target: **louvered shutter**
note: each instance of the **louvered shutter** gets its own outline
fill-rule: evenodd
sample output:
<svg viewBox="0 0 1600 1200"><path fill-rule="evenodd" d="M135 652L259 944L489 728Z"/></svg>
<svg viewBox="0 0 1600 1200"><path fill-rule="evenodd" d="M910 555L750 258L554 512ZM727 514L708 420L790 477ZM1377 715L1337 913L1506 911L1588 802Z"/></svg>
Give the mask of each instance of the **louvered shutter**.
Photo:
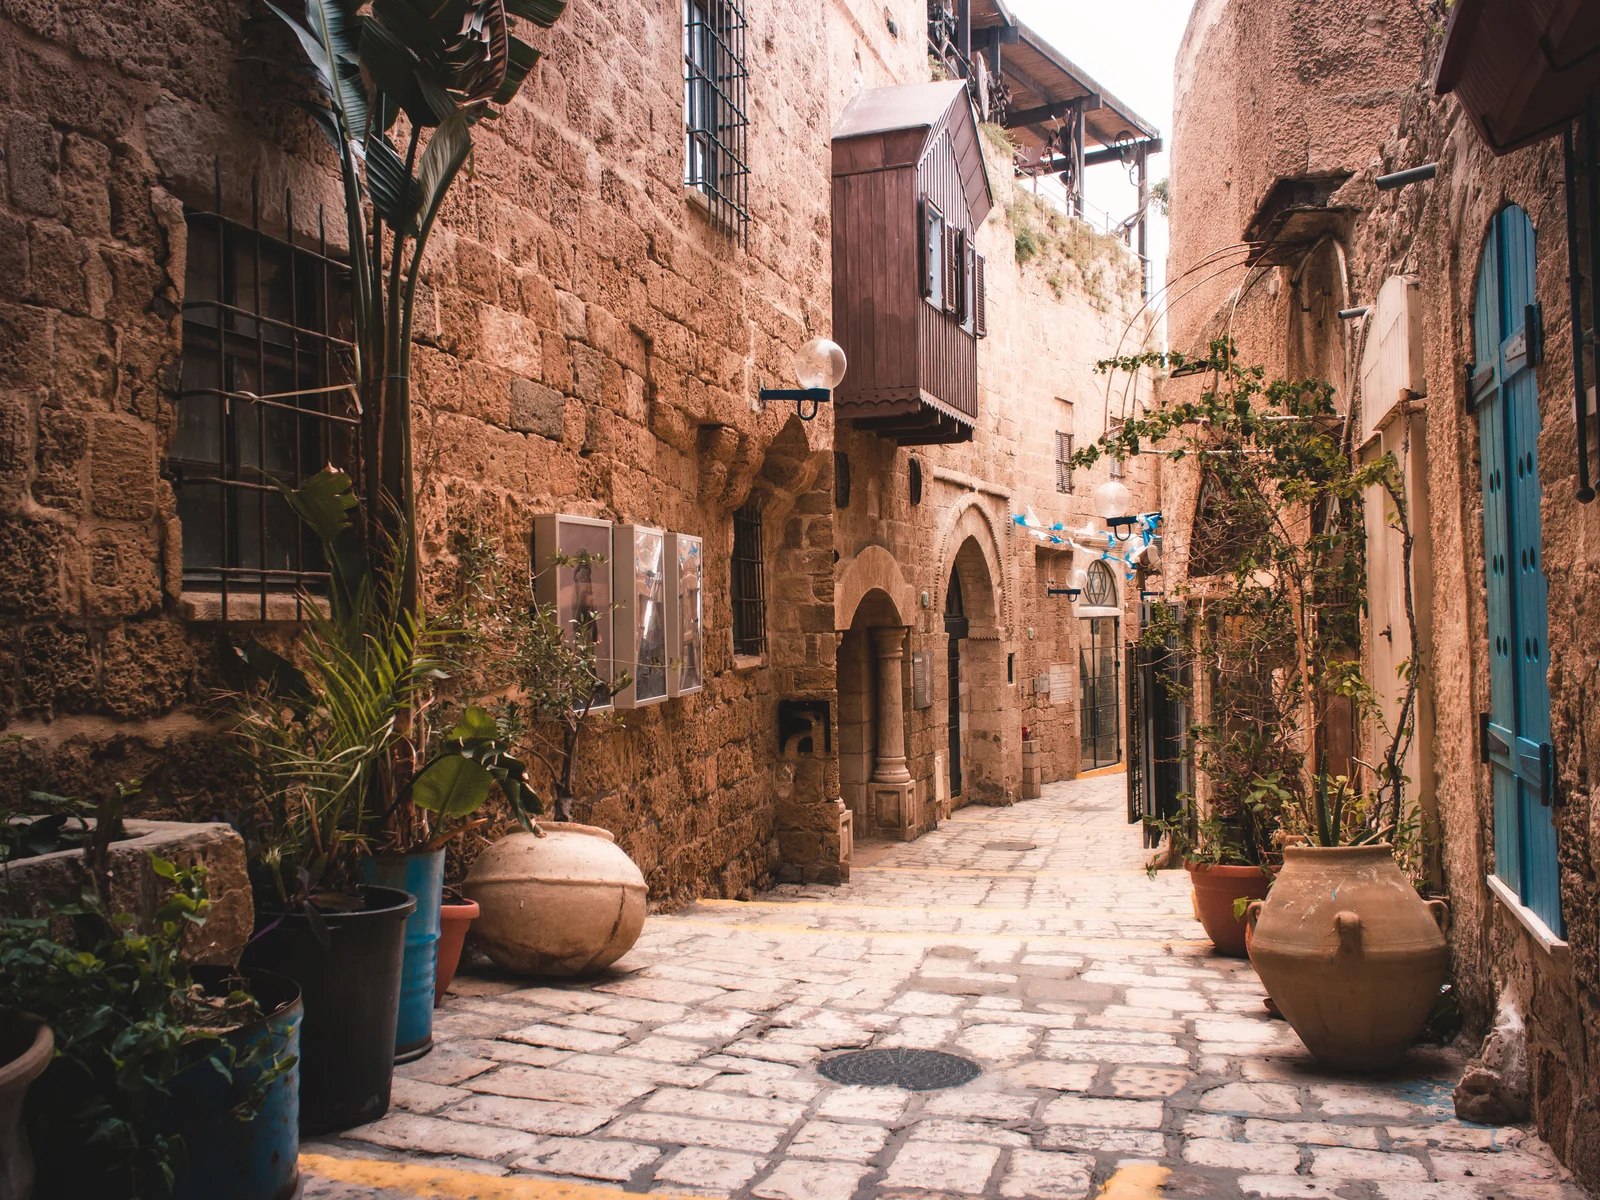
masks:
<svg viewBox="0 0 1600 1200"><path fill-rule="evenodd" d="M920 294L926 299L931 298L933 294L930 258L935 232L935 221L932 207L924 197L919 203L921 218L922 236L919 247Z"/></svg>
<svg viewBox="0 0 1600 1200"><path fill-rule="evenodd" d="M958 313L960 285L961 238L960 232L947 227L945 236L944 257L943 298L943 308L945 312L952 315Z"/></svg>
<svg viewBox="0 0 1600 1200"><path fill-rule="evenodd" d="M982 254L975 254L974 259L975 282L974 287L974 325L976 336L985 338L988 333L986 309L986 292L985 259Z"/></svg>

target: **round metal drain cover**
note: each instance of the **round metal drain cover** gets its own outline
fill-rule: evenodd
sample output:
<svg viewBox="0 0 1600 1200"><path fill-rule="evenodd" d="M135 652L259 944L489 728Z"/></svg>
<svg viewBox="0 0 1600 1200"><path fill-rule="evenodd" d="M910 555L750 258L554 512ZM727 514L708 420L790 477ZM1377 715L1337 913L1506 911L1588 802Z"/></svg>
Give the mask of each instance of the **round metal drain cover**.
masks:
<svg viewBox="0 0 1600 1200"><path fill-rule="evenodd" d="M820 1063L818 1069L823 1076L839 1084L869 1086L894 1086L913 1091L928 1091L961 1086L976 1078L982 1070L974 1061L948 1053L922 1049L894 1048L864 1050L837 1055Z"/></svg>
<svg viewBox="0 0 1600 1200"><path fill-rule="evenodd" d="M1018 840L1004 840L984 843L984 849L996 851L1017 852L1031 851L1037 848L1035 843Z"/></svg>

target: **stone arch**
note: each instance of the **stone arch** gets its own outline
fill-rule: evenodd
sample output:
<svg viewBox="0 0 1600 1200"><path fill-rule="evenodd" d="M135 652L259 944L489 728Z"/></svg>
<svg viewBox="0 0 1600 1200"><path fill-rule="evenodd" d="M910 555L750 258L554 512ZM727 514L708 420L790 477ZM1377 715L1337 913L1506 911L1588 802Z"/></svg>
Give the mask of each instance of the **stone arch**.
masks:
<svg viewBox="0 0 1600 1200"><path fill-rule="evenodd" d="M1007 609L1002 562L989 513L975 497L969 497L949 524L942 549L939 612L961 611L965 616L944 619L945 651L938 694L943 702L943 783L954 803L1008 804L1014 798L1014 782L1020 779L1020 731L1010 728L1017 717L1007 686L1007 649L1003 640ZM960 606L951 605L951 586L960 588Z"/></svg>
<svg viewBox="0 0 1600 1200"><path fill-rule="evenodd" d="M994 518L977 494L967 494L955 505L946 519L940 537L937 612L943 612L952 567L958 571L963 582L963 598L969 620L987 636L1001 637L1010 626L1011 600L1007 576L1002 566L1001 541Z"/></svg>
<svg viewBox="0 0 1600 1200"><path fill-rule="evenodd" d="M915 592L893 554L882 546L868 546L856 555L835 585L835 629L842 633L852 628L859 609L872 592L879 593L890 609L896 624L909 625L916 608Z"/></svg>

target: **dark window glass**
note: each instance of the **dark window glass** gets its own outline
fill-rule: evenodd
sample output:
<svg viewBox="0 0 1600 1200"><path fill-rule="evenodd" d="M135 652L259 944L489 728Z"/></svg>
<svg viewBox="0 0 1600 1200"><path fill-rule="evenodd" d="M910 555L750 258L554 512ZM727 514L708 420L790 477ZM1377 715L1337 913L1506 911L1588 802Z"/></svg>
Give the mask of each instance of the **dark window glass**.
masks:
<svg viewBox="0 0 1600 1200"><path fill-rule="evenodd" d="M746 90L748 75L745 57L746 24L740 4L733 0L684 0L684 54L685 185L705 195L713 223L744 246L748 219L748 187Z"/></svg>
<svg viewBox="0 0 1600 1200"><path fill-rule="evenodd" d="M352 394L341 385L351 379L349 275L346 267L319 251L282 240L208 212L189 210L187 216L187 264L177 428L167 454L166 471L173 483L183 534L183 576L185 588L222 593L225 617L229 596L324 588L325 568L317 538L297 520L275 485L295 486L330 463L355 472L357 427Z"/></svg>
<svg viewBox="0 0 1600 1200"><path fill-rule="evenodd" d="M923 470L919 458L911 457L909 464L909 493L911 505L919 505L922 499L923 491Z"/></svg>
<svg viewBox="0 0 1600 1200"><path fill-rule="evenodd" d="M759 505L752 499L733 514L733 550L731 564L731 590L734 652L741 655L762 655L766 650L762 520Z"/></svg>

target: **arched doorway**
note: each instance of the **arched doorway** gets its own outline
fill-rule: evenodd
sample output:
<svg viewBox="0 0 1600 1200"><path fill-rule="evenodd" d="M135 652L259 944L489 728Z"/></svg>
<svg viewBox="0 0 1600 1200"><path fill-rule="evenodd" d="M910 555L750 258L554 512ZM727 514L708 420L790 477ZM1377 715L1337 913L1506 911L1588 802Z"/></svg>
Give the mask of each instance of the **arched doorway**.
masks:
<svg viewBox="0 0 1600 1200"><path fill-rule="evenodd" d="M1079 646L1080 716L1080 763L1082 770L1112 765L1121 761L1119 653L1119 607L1115 577L1105 563L1097 560L1089 565L1080 610L1091 613L1082 617Z"/></svg>
<svg viewBox="0 0 1600 1200"><path fill-rule="evenodd" d="M1007 690L999 595L990 561L976 532L961 539L951 560L943 608L947 643L946 698L946 770L952 806L971 804L1007 804L1014 798L1014 789L1006 771Z"/></svg>
<svg viewBox="0 0 1600 1200"><path fill-rule="evenodd" d="M947 638L947 760L946 767L948 795L955 797L962 795L962 754L963 732L961 726L961 642L968 637L969 625L965 612L959 573L953 568L947 586L944 614L944 627Z"/></svg>
<svg viewBox="0 0 1600 1200"><path fill-rule="evenodd" d="M840 794L853 813L857 837L914 837L928 824L907 762L906 709L909 619L916 601L896 560L882 547L867 547L847 567L835 588L836 622L841 635L836 659L839 718Z"/></svg>

